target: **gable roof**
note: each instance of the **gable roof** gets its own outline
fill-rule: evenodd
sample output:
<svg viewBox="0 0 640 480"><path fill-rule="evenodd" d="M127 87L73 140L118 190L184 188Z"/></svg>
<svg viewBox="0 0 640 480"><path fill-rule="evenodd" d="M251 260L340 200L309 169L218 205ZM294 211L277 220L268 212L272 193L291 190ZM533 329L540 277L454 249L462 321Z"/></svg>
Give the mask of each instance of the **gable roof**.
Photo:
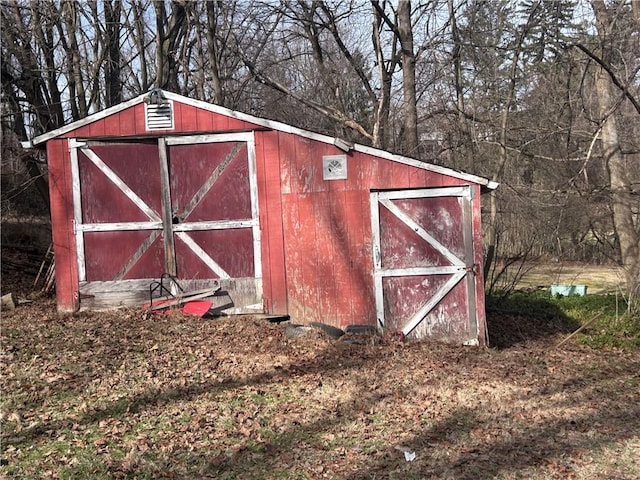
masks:
<svg viewBox="0 0 640 480"><path fill-rule="evenodd" d="M413 158L360 144L350 144L341 139L309 131L280 122L257 117L217 105L183 96L178 94L162 90L162 94L167 99L207 111L257 125L268 129L285 132L325 143L334 145L343 150L352 150L445 175L475 183L492 190L498 187L499 183L486 178L429 163ZM42 134L22 143L22 148L32 148L42 144L49 140L137 105L144 102L149 93L145 93L136 97L49 132Z"/></svg>

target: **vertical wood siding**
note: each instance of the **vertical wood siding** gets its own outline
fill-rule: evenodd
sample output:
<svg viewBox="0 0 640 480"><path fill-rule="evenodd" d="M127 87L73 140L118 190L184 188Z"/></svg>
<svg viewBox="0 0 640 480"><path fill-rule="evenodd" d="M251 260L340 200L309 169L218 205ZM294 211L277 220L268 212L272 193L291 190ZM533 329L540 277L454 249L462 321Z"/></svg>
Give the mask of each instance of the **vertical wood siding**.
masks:
<svg viewBox="0 0 640 480"><path fill-rule="evenodd" d="M76 129L48 142L48 151L55 251L56 256L59 308L67 310L77 307L78 280L72 218L73 210L69 153L65 138L87 138L157 137L195 133L213 133L254 130L255 137L258 198L260 216L263 290L266 310L271 313L289 314L297 321L318 321L342 327L351 324L376 324L376 314L373 271L370 191L466 185L466 181L364 153L352 151L347 155L347 180L323 180L322 156L346 154L335 146L293 134L272 130L230 117L196 108L176 101L174 105L174 130L146 131L144 104L138 104L112 115ZM253 263L250 230L221 232L199 240L209 249L220 249L223 269L250 276ZM220 219L237 217L246 210L245 191L231 191L221 182L214 193L193 211L194 218ZM480 226L480 188L475 184L472 203L473 223L473 253L476 264L482 265ZM194 175L204 179L209 175L197 161L174 164L172 175L188 177ZM175 248L192 273L205 269L178 236ZM485 336L482 273L480 268L475 284L481 337ZM159 173L151 169L128 181L140 183L141 194L154 209L161 210L144 186L150 176L157 177ZM100 235L88 235L88 246L115 258L119 253L105 245L95 243ZM162 237L154 238L146 256L161 258ZM235 197L234 207L225 204L228 211L216 210L215 197ZM156 268L150 258L127 273L132 276L150 273L134 269ZM119 192L104 191L119 208L127 208ZM90 165L83 170L83 182L100 174ZM94 210L85 211L86 221L107 215ZM180 192L177 180L172 195L191 198L193 192ZM463 298L465 286L464 282L454 288L453 296ZM136 162L136 156L126 153L126 144L122 153L123 162ZM244 248L224 254L224 246L231 243ZM197 156L197 146L179 147ZM131 209L131 221L145 220ZM398 291L410 288L397 284Z"/></svg>
<svg viewBox="0 0 640 480"><path fill-rule="evenodd" d="M66 139L52 139L47 144L48 172L50 196L52 228L52 236L56 267L56 290L58 309L62 311L72 311L78 308L78 274L76 266L76 258L75 239L73 227L73 204L70 157Z"/></svg>
<svg viewBox="0 0 640 480"><path fill-rule="evenodd" d="M488 340L486 325L485 298L483 268L484 260L483 253L481 216L481 191L479 185L472 185L473 192L472 209L473 236L474 252L474 262L477 267L475 280L476 296L476 311L478 323L478 337L481 345L484 345Z"/></svg>
<svg viewBox="0 0 640 480"><path fill-rule="evenodd" d="M261 214L260 223L262 231L263 287L265 305L269 312L275 314L287 314L287 280L285 272L282 197L282 192L285 188L281 180L281 165L288 162L283 158L290 154L291 137L287 135L282 135L275 131L255 133L256 147L259 207Z"/></svg>
<svg viewBox="0 0 640 480"><path fill-rule="evenodd" d="M375 308L370 217L369 192L375 190L452 186L466 184L460 180L362 153L353 152L348 155L348 176L346 180L327 181L322 179L322 156L342 154L337 148L320 142L281 133L281 137L289 136L289 140L280 140L281 149L279 157L281 176L282 210L287 289L290 315L302 321L318 321L343 327L349 324L375 324ZM452 304L465 304L466 294L464 282L451 291ZM460 324L438 334L454 337L460 335L465 326ZM453 223L459 226L463 218L456 218ZM451 236L459 233L460 228L452 230ZM480 211L474 207L474 215ZM474 244L478 246L479 236Z"/></svg>

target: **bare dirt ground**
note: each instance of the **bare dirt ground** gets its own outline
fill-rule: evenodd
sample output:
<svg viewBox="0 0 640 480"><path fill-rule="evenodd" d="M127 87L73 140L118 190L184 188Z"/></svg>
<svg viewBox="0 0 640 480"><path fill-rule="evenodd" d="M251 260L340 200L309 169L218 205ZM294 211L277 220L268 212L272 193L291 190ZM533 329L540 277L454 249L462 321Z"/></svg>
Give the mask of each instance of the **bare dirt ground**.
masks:
<svg viewBox="0 0 640 480"><path fill-rule="evenodd" d="M488 325L496 348L487 349L424 343L400 343L388 338L353 336L335 340L316 330L296 340L285 337L285 326L254 317L203 319L175 315L150 317L139 309L58 316L52 300L42 299L2 315L0 362L1 382L1 476L20 478L143 478L432 479L640 479L640 356L637 352L597 351L568 342L558 349L554 346L570 331L560 320L538 325L531 317L492 316Z"/></svg>

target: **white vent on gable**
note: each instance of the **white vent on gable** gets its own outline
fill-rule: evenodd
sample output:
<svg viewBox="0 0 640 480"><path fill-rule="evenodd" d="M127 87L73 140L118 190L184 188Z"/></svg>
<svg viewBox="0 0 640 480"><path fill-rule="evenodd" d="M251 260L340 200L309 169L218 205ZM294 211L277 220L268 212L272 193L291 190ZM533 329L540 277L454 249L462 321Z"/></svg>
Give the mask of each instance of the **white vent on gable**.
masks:
<svg viewBox="0 0 640 480"><path fill-rule="evenodd" d="M347 159L346 155L332 155L328 156L323 156L323 180L340 180L347 179Z"/></svg>
<svg viewBox="0 0 640 480"><path fill-rule="evenodd" d="M157 104L155 103L145 103L145 122L147 130L166 130L174 128L173 103L171 100L166 100L162 103Z"/></svg>

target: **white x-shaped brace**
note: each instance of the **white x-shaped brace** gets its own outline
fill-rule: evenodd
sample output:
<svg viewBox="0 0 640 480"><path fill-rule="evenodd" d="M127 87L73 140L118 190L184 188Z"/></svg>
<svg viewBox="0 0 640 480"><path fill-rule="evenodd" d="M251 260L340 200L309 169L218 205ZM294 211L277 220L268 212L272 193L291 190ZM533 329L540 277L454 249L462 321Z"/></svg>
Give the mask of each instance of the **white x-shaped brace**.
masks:
<svg viewBox="0 0 640 480"><path fill-rule="evenodd" d="M450 265L436 267L415 269L414 274L450 274L451 276L445 283L441 285L435 293L408 321L401 330L405 336L410 334L424 319L433 309L466 275L468 270L464 261L459 258L450 250L437 240L389 199L380 199L380 204L384 205L389 211L410 228L437 251L450 261ZM390 277L395 276L400 273L391 269L381 270L382 275ZM407 269L404 269L402 274L407 276Z"/></svg>

